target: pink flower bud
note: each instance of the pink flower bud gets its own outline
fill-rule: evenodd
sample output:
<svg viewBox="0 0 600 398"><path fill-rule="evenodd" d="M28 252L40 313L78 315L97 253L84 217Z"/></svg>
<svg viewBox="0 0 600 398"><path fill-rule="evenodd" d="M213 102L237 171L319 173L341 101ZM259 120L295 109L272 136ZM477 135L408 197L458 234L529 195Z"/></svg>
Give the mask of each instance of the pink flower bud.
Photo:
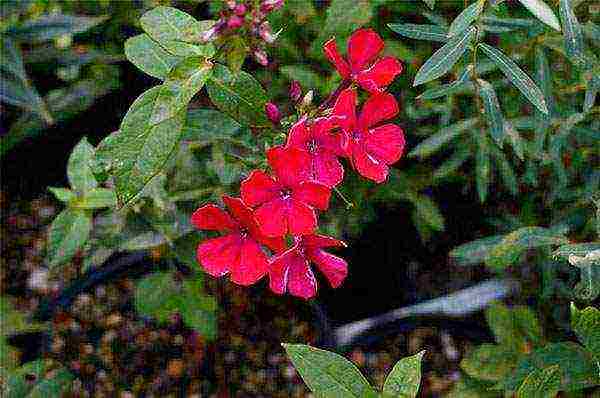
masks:
<svg viewBox="0 0 600 398"><path fill-rule="evenodd" d="M265 42L270 44L274 42L277 38L274 34L273 36L272 30L268 21L265 21L260 25L259 30L259 35Z"/></svg>
<svg viewBox="0 0 600 398"><path fill-rule="evenodd" d="M268 63L268 58L266 53L264 50L260 49L255 49L253 53L253 55L255 59L259 64L263 66L267 66L269 62Z"/></svg>
<svg viewBox="0 0 600 398"><path fill-rule="evenodd" d="M272 123L276 125L280 122L281 118L281 114L278 108L275 104L269 102L265 104L265 112L267 116Z"/></svg>
<svg viewBox="0 0 600 398"><path fill-rule="evenodd" d="M240 28L243 24L244 23L244 19L239 16L235 15L232 15L227 21L227 27L230 29L236 29Z"/></svg>
<svg viewBox="0 0 600 398"><path fill-rule="evenodd" d="M226 3L227 7L232 10L235 9L236 5L236 1L234 0L227 0Z"/></svg>
<svg viewBox="0 0 600 398"><path fill-rule="evenodd" d="M234 13L239 16L244 16L247 10L246 6L243 4L238 4L234 9Z"/></svg>
<svg viewBox="0 0 600 398"><path fill-rule="evenodd" d="M299 82L295 80L293 80L290 85L289 93L289 97L295 102L297 102L300 98L302 94L302 90L301 86Z"/></svg>
<svg viewBox="0 0 600 398"><path fill-rule="evenodd" d="M260 6L260 10L265 13L268 13L283 6L284 0L263 0Z"/></svg>
<svg viewBox="0 0 600 398"><path fill-rule="evenodd" d="M200 38L199 38L201 42L209 42L215 39L225 25L225 23L223 20L219 20L217 23L207 30L201 33Z"/></svg>

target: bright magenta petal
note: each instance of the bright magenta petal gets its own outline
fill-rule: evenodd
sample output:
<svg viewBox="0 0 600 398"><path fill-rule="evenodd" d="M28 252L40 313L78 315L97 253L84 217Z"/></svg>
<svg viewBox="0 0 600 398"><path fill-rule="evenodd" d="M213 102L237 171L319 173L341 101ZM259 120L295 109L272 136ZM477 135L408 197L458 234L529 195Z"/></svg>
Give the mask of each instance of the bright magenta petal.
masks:
<svg viewBox="0 0 600 398"><path fill-rule="evenodd" d="M356 108L357 98L356 89L348 88L339 95L333 109L332 115L340 117L338 121L339 124L342 129L349 132L353 131L356 127Z"/></svg>
<svg viewBox="0 0 600 398"><path fill-rule="evenodd" d="M298 254L290 258L287 285L288 292L293 295L305 299L313 298L316 294L317 288L317 282L307 260L299 254Z"/></svg>
<svg viewBox="0 0 600 398"><path fill-rule="evenodd" d="M358 126L361 131L365 131L370 128L383 121L393 118L399 111L397 102L391 94L387 93L372 96L365 102L358 120Z"/></svg>
<svg viewBox="0 0 600 398"><path fill-rule="evenodd" d="M259 170L253 170L250 174L241 184L240 191L243 201L250 206L255 207L276 197L280 189L279 184L270 176L263 171Z"/></svg>
<svg viewBox="0 0 600 398"><path fill-rule="evenodd" d="M245 239L242 244L239 265L231 268L231 274L230 279L237 284L246 286L254 284L256 282L266 274L268 267L268 261L259 244L252 239Z"/></svg>
<svg viewBox="0 0 600 398"><path fill-rule="evenodd" d="M356 145L353 150L352 162L359 174L378 183L382 183L386 180L388 173L388 167L384 162L377 159L368 154L365 149L357 145Z"/></svg>
<svg viewBox="0 0 600 398"><path fill-rule="evenodd" d="M297 246L294 246L283 253L273 258L270 263L268 271L269 275L269 285L271 290L275 293L280 294L284 294L286 290L288 281L288 274L291 262L292 262L294 257L297 256Z"/></svg>
<svg viewBox="0 0 600 398"><path fill-rule="evenodd" d="M352 72L356 73L364 68L368 64L373 61L384 48L384 42L376 32L370 29L359 29L353 33L348 42L348 57Z"/></svg>
<svg viewBox="0 0 600 398"><path fill-rule="evenodd" d="M402 69L401 63L395 57L384 57L376 62L374 65L369 68L358 73L356 77L356 80L359 85L371 93L378 93L384 91L387 86L392 82L397 75L401 73Z"/></svg>
<svg viewBox="0 0 600 398"><path fill-rule="evenodd" d="M292 126L289 131L286 144L286 148L293 147L301 149L305 149L305 143L309 140L311 136L310 129L306 125L306 117L302 117L299 121Z"/></svg>
<svg viewBox="0 0 600 398"><path fill-rule="evenodd" d="M218 277L226 274L229 270L238 266L240 260L241 242L239 233L234 233L228 235L212 239L206 240L199 244L197 251L197 259L207 273L213 276Z"/></svg>
<svg viewBox="0 0 600 398"><path fill-rule="evenodd" d="M295 148L286 148L280 146L271 148L267 152L267 159L279 181L284 187L291 188L306 180L310 179L310 155L306 151Z"/></svg>
<svg viewBox="0 0 600 398"><path fill-rule="evenodd" d="M198 229L224 231L234 229L236 225L235 221L222 209L212 204L208 204L201 207L192 214L191 219L192 224L198 228Z"/></svg>
<svg viewBox="0 0 600 398"><path fill-rule="evenodd" d="M317 217L313 208L298 200L292 199L289 201L290 207L287 217L287 222L289 229L289 233L296 236L311 234L315 231L317 224Z"/></svg>
<svg viewBox="0 0 600 398"><path fill-rule="evenodd" d="M300 201L317 208L321 210L326 210L328 207L331 191L329 187L321 183L309 181L305 181L295 188L292 194L293 199Z"/></svg>
<svg viewBox="0 0 600 398"><path fill-rule="evenodd" d="M346 261L336 256L319 249L315 250L308 250L307 255L312 262L317 265L318 269L323 273L333 288L339 287L348 275L348 266Z"/></svg>
<svg viewBox="0 0 600 398"><path fill-rule="evenodd" d="M388 164L392 164L399 160L403 152L405 141L403 131L399 126L392 124L387 124L371 130L369 132L365 137L365 145L366 151L374 157L383 161Z"/></svg>
<svg viewBox="0 0 600 398"><path fill-rule="evenodd" d="M285 235L287 231L287 220L290 209L290 199L276 198L264 204L255 210L255 216L259 225L261 232L268 237L280 237Z"/></svg>
<svg viewBox="0 0 600 398"><path fill-rule="evenodd" d="M323 49L325 54L329 61L333 63L336 69L344 79L350 77L351 72L350 68L348 64L340 54L337 48L335 38L332 38L324 44Z"/></svg>
<svg viewBox="0 0 600 398"><path fill-rule="evenodd" d="M346 244L342 241L328 236L317 234L312 235L302 236L302 242L305 247L314 249L328 247L346 247Z"/></svg>
<svg viewBox="0 0 600 398"><path fill-rule="evenodd" d="M312 172L315 181L325 185L330 188L334 187L343 181L344 170L342 165L336 156L330 152L326 151L321 151L312 157Z"/></svg>

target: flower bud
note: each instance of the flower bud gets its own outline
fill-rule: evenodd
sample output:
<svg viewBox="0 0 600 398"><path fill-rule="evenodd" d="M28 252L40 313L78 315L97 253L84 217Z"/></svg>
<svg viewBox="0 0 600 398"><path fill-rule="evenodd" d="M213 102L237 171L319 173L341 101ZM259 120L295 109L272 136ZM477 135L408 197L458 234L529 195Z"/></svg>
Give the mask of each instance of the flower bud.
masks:
<svg viewBox="0 0 600 398"><path fill-rule="evenodd" d="M291 101L297 102L300 98L302 94L302 90L301 86L299 82L295 80L293 80L290 85L289 93L289 97L293 100Z"/></svg>
<svg viewBox="0 0 600 398"><path fill-rule="evenodd" d="M309 90L302 100L301 107L303 108L307 108L311 106L313 100L314 94L313 90Z"/></svg>
<svg viewBox="0 0 600 398"><path fill-rule="evenodd" d="M235 15L232 15L227 21L227 27L230 29L236 29L240 28L243 24L244 23L244 19L239 16Z"/></svg>
<svg viewBox="0 0 600 398"><path fill-rule="evenodd" d="M278 108L275 104L269 102L265 104L265 112L267 116L272 123L276 125L280 122L281 118L281 114Z"/></svg>
<svg viewBox="0 0 600 398"><path fill-rule="evenodd" d="M223 20L219 20L217 23L207 30L201 33L199 40L204 43L209 42L215 39L225 25L225 23Z"/></svg>
<svg viewBox="0 0 600 398"><path fill-rule="evenodd" d="M259 64L263 66L267 66L269 62L268 63L268 58L266 53L264 50L260 49L255 49L253 53L253 55L255 59Z"/></svg>
<svg viewBox="0 0 600 398"><path fill-rule="evenodd" d="M245 4L237 4L234 9L234 13L239 16L244 16L247 10L247 9Z"/></svg>
<svg viewBox="0 0 600 398"><path fill-rule="evenodd" d="M260 6L260 10L265 13L268 13L272 11L280 8L283 6L284 0L263 0Z"/></svg>
<svg viewBox="0 0 600 398"><path fill-rule="evenodd" d="M227 7L232 10L235 9L236 5L236 1L234 0L228 0L225 2Z"/></svg>
<svg viewBox="0 0 600 398"><path fill-rule="evenodd" d="M259 27L259 35L265 42L270 44L274 42L278 36L274 35L273 35L271 27L268 21L264 21Z"/></svg>

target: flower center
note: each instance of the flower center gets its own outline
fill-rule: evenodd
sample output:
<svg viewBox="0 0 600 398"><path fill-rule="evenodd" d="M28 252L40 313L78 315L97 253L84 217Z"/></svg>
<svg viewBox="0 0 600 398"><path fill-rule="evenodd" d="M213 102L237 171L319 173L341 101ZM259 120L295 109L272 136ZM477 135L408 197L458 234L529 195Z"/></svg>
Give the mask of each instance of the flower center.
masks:
<svg viewBox="0 0 600 398"><path fill-rule="evenodd" d="M317 141L314 139L312 139L306 142L306 146L307 150L311 153L315 153L317 149L318 145Z"/></svg>
<svg viewBox="0 0 600 398"><path fill-rule="evenodd" d="M360 140L362 136L361 132L357 131L353 131L351 134L351 138L356 141L360 141Z"/></svg>
<svg viewBox="0 0 600 398"><path fill-rule="evenodd" d="M287 199L291 197L291 193L292 193L291 189L287 188L284 188L280 190L280 197L283 199Z"/></svg>

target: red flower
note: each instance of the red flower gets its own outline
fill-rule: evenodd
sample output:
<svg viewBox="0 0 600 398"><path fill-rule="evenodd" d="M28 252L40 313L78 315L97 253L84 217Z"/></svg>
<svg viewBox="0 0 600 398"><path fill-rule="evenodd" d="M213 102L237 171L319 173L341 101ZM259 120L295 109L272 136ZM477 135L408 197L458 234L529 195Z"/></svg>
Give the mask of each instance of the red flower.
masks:
<svg viewBox="0 0 600 398"><path fill-rule="evenodd" d="M323 210L327 209L330 196L330 191L328 187L318 182L310 181L310 156L308 152L294 148L274 147L267 151L268 162L274 173L275 177L270 176L263 171L255 170L241 183L241 195L245 203L253 207L259 206L254 213L262 231L265 235L273 237L282 236L288 233L295 235L305 235L313 233L317 225L317 218L314 208Z"/></svg>
<svg viewBox="0 0 600 398"><path fill-rule="evenodd" d="M383 121L394 117L399 111L397 102L392 95L386 93L372 96L364 103L362 111L357 119L355 110L357 100L356 91L352 89L346 89L339 96L334 106L333 115L342 117L339 123L342 128L343 134L342 147L358 172L365 177L380 183L386 180L388 173L388 165L395 163L401 157L405 143L403 132L401 128L394 124L385 124L378 127L372 127Z"/></svg>
<svg viewBox="0 0 600 398"><path fill-rule="evenodd" d="M315 296L317 289L317 283L309 263L313 263L325 276L333 288L339 287L346 277L348 272L346 261L323 250L327 247L345 247L345 243L330 237L319 235L309 235L300 237L296 237L294 246L273 258L269 267L270 289L277 294L283 294L287 290L290 294L307 299Z"/></svg>
<svg viewBox="0 0 600 398"><path fill-rule="evenodd" d="M301 149L309 153L310 157L309 169L311 179L321 183L329 187L333 187L339 184L343 179L344 171L342 166L337 157L344 155L341 146L340 135L334 135L330 133L335 123L329 118L317 118L312 125L308 126L306 117L303 117L291 128L287 138L286 148L296 148Z"/></svg>
<svg viewBox="0 0 600 398"><path fill-rule="evenodd" d="M268 267L268 260L260 245L262 244L277 252L285 250L285 243L283 239L266 237L260 231L251 209L246 206L239 198L224 196L223 200L232 216L220 208L212 204L205 205L195 211L190 220L198 229L224 231L226 235L204 241L197 247L197 259L207 273L216 277L231 273L231 280L235 283L242 285L251 285L257 281L266 274Z"/></svg>
<svg viewBox="0 0 600 398"><path fill-rule="evenodd" d="M377 57L384 48L384 42L377 33L370 29L359 29L353 33L348 42L348 62L343 58L339 52L334 37L324 44L324 49L325 55L334 64L336 69L344 79L350 79L354 81L364 89L371 93L376 93L383 92L385 89L402 70L402 65L396 58L388 56L381 58L374 62Z"/></svg>

